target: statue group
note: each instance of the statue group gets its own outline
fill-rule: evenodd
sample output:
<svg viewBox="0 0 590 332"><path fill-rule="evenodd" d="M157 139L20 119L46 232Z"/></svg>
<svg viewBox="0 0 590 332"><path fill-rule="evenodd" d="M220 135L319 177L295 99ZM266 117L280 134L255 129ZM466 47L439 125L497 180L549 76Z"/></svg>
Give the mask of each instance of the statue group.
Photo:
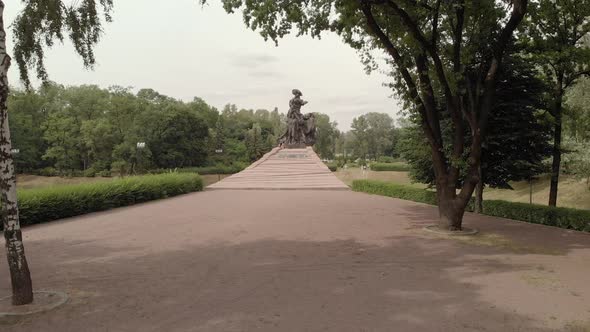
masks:
<svg viewBox="0 0 590 332"><path fill-rule="evenodd" d="M301 107L309 103L300 98L303 96L300 90L294 89L292 92L294 96L289 103L289 110L287 116L287 131L279 140L279 146L286 148L303 148L307 146L311 146L315 143L316 135L315 117L313 113L303 114L301 112Z"/></svg>

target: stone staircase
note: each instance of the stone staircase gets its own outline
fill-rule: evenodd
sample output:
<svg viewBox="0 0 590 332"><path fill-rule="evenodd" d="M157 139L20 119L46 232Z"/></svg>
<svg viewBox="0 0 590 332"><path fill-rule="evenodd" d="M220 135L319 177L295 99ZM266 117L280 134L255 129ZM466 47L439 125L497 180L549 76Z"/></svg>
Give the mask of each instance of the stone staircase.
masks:
<svg viewBox="0 0 590 332"><path fill-rule="evenodd" d="M300 149L287 149L275 148L260 159L241 172L233 175L207 187L207 189L218 190L224 189L231 190L239 189L244 190L350 190L347 186L336 177L320 159L311 147Z"/></svg>

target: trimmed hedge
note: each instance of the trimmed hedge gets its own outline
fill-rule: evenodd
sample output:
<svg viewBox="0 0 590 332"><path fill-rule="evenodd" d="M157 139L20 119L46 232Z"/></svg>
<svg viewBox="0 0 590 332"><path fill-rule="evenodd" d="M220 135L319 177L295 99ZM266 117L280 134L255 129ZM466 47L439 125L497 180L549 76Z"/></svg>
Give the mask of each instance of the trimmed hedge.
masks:
<svg viewBox="0 0 590 332"><path fill-rule="evenodd" d="M239 163L235 164L229 165L221 165L198 167L190 167L174 169L161 169L151 170L150 173L157 174L167 173L171 172L186 173L197 173L201 175L218 174L234 174L239 172L245 169L247 165Z"/></svg>
<svg viewBox="0 0 590 332"><path fill-rule="evenodd" d="M427 204L436 205L436 194L435 192L393 183L383 181L369 180L353 180L352 189L356 191L403 199Z"/></svg>
<svg viewBox="0 0 590 332"><path fill-rule="evenodd" d="M590 232L590 211L568 208L554 207L532 204L512 202L496 200L483 201L483 214L491 216L500 217L532 223L540 224L581 231ZM352 187L353 191L363 192L391 197L423 203L436 205L436 193L432 191L381 181L367 180L354 180ZM469 203L467 210L472 211L472 203Z"/></svg>
<svg viewBox="0 0 590 332"><path fill-rule="evenodd" d="M150 175L117 179L110 181L42 188L19 190L18 194L21 225L29 225L106 210L169 197L202 190L204 185L198 174L188 174L170 173L172 174Z"/></svg>
<svg viewBox="0 0 590 332"><path fill-rule="evenodd" d="M512 202L497 200L491 200L483 202L483 213L487 215L523 221L527 222L552 226L568 229L590 232L590 211L569 208L557 207L551 207L542 205Z"/></svg>
<svg viewBox="0 0 590 332"><path fill-rule="evenodd" d="M392 163L384 163L376 162L370 164L370 169L374 171L409 171L410 169L409 165L405 163L400 162Z"/></svg>

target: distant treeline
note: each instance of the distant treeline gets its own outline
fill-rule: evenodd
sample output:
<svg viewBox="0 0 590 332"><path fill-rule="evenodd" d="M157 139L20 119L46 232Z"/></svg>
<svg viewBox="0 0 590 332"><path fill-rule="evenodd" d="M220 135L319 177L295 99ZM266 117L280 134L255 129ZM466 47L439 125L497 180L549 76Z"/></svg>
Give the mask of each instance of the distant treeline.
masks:
<svg viewBox="0 0 590 332"><path fill-rule="evenodd" d="M199 98L186 102L165 96L151 89L143 89L136 93L121 87L102 89L94 85L67 87L51 83L34 91L13 91L9 100L10 123L14 149L19 151L15 156L17 171L21 173L33 172L47 175L108 174L112 171L121 174L138 173L151 169L163 169L249 162L271 149L284 127L284 118L276 109L272 112L265 110L239 110L230 104L220 112Z"/></svg>
<svg viewBox="0 0 590 332"><path fill-rule="evenodd" d="M264 110L239 109L234 105L229 104L220 111L199 98L186 102L163 95L151 89L143 89L135 93L129 89L116 86L105 89L92 85L66 87L56 84L47 84L33 91L12 90L9 100L9 116L12 138L17 172L47 175L99 175L143 173L149 170L226 165L245 165L257 159L274 147L286 128L285 115L276 108L272 111ZM326 114L316 113L319 131L317 148L327 157L333 156L336 138L339 134L335 124Z"/></svg>

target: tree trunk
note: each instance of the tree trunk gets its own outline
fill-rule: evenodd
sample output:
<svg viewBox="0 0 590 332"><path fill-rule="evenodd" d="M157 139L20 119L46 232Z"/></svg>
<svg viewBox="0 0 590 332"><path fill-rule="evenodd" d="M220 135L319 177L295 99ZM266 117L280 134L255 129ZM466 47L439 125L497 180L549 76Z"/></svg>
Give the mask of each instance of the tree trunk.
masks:
<svg viewBox="0 0 590 332"><path fill-rule="evenodd" d="M484 187L483 180L480 174L480 179L478 183L475 188L474 212L479 214L483 213L483 195Z"/></svg>
<svg viewBox="0 0 590 332"><path fill-rule="evenodd" d="M462 230L462 221L466 205L464 204L460 204L456 198L455 187L449 188L444 185L437 185L437 194L439 213L439 221L438 226L442 229L453 231L457 231Z"/></svg>
<svg viewBox="0 0 590 332"><path fill-rule="evenodd" d="M557 203L558 187L560 171L561 157L562 124L562 94L561 88L556 97L553 115L555 120L554 129L554 142L552 154L553 158L552 165L550 189L549 206L553 206L555 207Z"/></svg>
<svg viewBox="0 0 590 332"><path fill-rule="evenodd" d="M12 286L12 305L22 305L31 303L33 299L32 284L24 249L19 221L16 187L16 177L11 152L12 148L8 120L7 104L9 89L7 75L11 60L6 49L6 35L3 22L4 2L0 0L0 193L2 209L2 219L7 252L7 256Z"/></svg>

